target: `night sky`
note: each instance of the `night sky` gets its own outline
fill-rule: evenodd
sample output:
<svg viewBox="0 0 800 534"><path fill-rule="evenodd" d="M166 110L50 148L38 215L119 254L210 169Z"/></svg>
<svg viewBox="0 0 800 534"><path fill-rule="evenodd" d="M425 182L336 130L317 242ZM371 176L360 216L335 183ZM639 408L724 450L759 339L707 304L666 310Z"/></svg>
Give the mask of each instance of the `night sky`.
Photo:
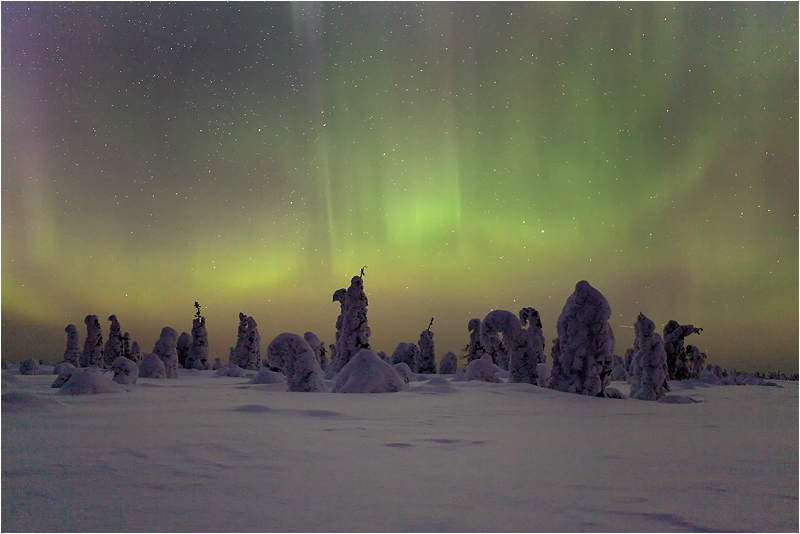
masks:
<svg viewBox="0 0 800 534"><path fill-rule="evenodd" d="M618 355L633 344L633 324L641 311L661 326L671 319L705 328L686 340L708 352L708 362L740 369L798 371L798 3L282 3L74 4L2 2L2 358L12 361L33 357L59 362L66 344L65 325L75 323L85 338L84 315L99 315L105 340L112 312L148 353L165 325L188 333L198 300L207 319L211 358L226 359L236 341L239 311L257 319L264 354L268 342L280 332L312 332L332 344L339 307L331 297L365 266L373 349L391 353L399 341L416 341L433 316L437 358L468 344L467 322L498 308L514 311L531 305L541 312L548 353L559 313L578 280L587 279L610 302Z"/></svg>

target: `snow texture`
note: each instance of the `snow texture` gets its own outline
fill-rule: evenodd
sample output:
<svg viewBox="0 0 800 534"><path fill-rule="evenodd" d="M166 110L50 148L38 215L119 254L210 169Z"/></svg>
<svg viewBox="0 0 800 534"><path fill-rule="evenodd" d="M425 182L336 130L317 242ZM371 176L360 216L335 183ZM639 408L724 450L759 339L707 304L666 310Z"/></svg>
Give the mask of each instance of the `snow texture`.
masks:
<svg viewBox="0 0 800 534"><path fill-rule="evenodd" d="M414 375L411 369L406 362L399 362L392 365L395 370L402 380L407 384L416 380Z"/></svg>
<svg viewBox="0 0 800 534"><path fill-rule="evenodd" d="M481 341L481 336L480 332L481 322L479 318L472 318L468 324L468 330L470 334L468 349L468 364L474 360L479 359L487 352Z"/></svg>
<svg viewBox="0 0 800 534"><path fill-rule="evenodd" d="M263 384L284 383L287 381L286 376L281 373L275 372L268 369L261 369L255 376L251 381L251 383L256 384Z"/></svg>
<svg viewBox="0 0 800 534"><path fill-rule="evenodd" d="M81 353L79 343L79 335L77 327L73 324L70 324L65 327L65 331L67 334L67 340L66 349L63 356L63 360L70 363L76 367L80 366L80 359Z"/></svg>
<svg viewBox="0 0 800 534"><path fill-rule="evenodd" d="M20 363L18 370L20 375L37 375L41 373L40 365L38 361L34 359L27 359Z"/></svg>
<svg viewBox="0 0 800 534"><path fill-rule="evenodd" d="M282 370L287 379L288 391L303 392L318 392L325 391L324 384L324 376L313 350L305 339L296 334L290 333L282 333L275 337L267 348L267 358L271 365Z"/></svg>
<svg viewBox="0 0 800 534"><path fill-rule="evenodd" d="M390 363L394 365L401 363L405 363L413 373L416 369L417 357L419 350L416 344L410 343L400 342L395 349L392 355Z"/></svg>
<svg viewBox="0 0 800 534"><path fill-rule="evenodd" d="M491 361L490 357L483 357L469 363L466 369L465 380L467 381L478 380L493 383L499 383L500 381L496 375L496 367Z"/></svg>
<svg viewBox="0 0 800 534"><path fill-rule="evenodd" d="M165 364L157 354L151 353L146 354L138 365L139 369L139 378L166 378L166 371Z"/></svg>
<svg viewBox="0 0 800 534"><path fill-rule="evenodd" d="M537 366L541 357L543 338L537 312L531 308L532 314L526 312L526 319L531 318L529 328L534 330L534 334L529 334L528 330L523 330L521 322L516 315L506 310L495 310L486 315L481 324L481 340L490 357L504 352L510 356L507 366L509 373L509 382L537 384ZM498 364L502 368L502 358ZM502 334L502 340L498 334Z"/></svg>
<svg viewBox="0 0 800 534"><path fill-rule="evenodd" d="M665 395L666 376L665 372L666 354L663 342L659 334L655 333L655 323L640 312L635 328L637 339L638 350L633 357L630 393L631 398L643 400L656 400Z"/></svg>
<svg viewBox="0 0 800 534"><path fill-rule="evenodd" d="M363 280L360 276L354 276L344 297L343 318L340 336L336 344L336 359L333 365L333 371L338 373L360 349L370 349L369 338L372 332L368 325L367 316L368 299L364 291ZM333 297L336 298L336 292Z"/></svg>
<svg viewBox="0 0 800 534"><path fill-rule="evenodd" d="M80 359L80 367L101 366L103 362L102 353L103 341L101 327L96 315L87 315L84 320L87 330L87 336L84 342L84 347Z"/></svg>
<svg viewBox="0 0 800 534"><path fill-rule="evenodd" d="M14 391L10 392L6 392L2 394L2 413L46 412L61 408L65 408L63 404L55 399L27 391Z"/></svg>
<svg viewBox="0 0 800 534"><path fill-rule="evenodd" d="M121 339L122 337L121 326L117 319L116 315L112 315L107 318L111 323L108 339L105 345L103 357L103 364L105 368L110 368L115 360L122 355L122 344Z"/></svg>
<svg viewBox="0 0 800 534"><path fill-rule="evenodd" d="M160 337L157 341L152 352L157 355L163 361L165 368L166 378L173 379L178 379L178 369L179 365L177 352L176 348L178 335L176 331L172 328L167 326L162 329Z"/></svg>
<svg viewBox="0 0 800 534"><path fill-rule="evenodd" d="M419 351L416 356L416 373L423 374L436 374L435 359L435 347L433 339L434 334L431 330L426 330L421 332L419 339Z"/></svg>
<svg viewBox="0 0 800 534"><path fill-rule="evenodd" d="M182 332L177 340L176 349L178 355L179 365L181 367L185 367L187 357L190 349L192 345L192 336L186 332Z"/></svg>
<svg viewBox="0 0 800 534"><path fill-rule="evenodd" d="M312 332L309 331L304 333L303 337L312 349L318 362L320 367L323 371L327 369L327 360L325 354L326 352L324 343Z"/></svg>
<svg viewBox="0 0 800 534"><path fill-rule="evenodd" d="M611 308L603 295L586 281L581 281L576 284L574 293L568 298L557 323L558 344L553 345L551 376L549 382L549 387L561 391L585 395L596 396L601 393L610 381L611 366L614 349L614 335L608 320L611 315Z"/></svg>
<svg viewBox="0 0 800 534"><path fill-rule="evenodd" d="M456 354L449 350L442 358L439 363L439 374L455 374L457 370L458 364L458 359Z"/></svg>
<svg viewBox="0 0 800 534"><path fill-rule="evenodd" d="M130 354L130 359L138 365L143 359L143 352L138 342L139 341L133 341L131 345Z"/></svg>
<svg viewBox="0 0 800 534"><path fill-rule="evenodd" d="M260 369L261 365L261 358L260 345L261 337L257 329L257 324L254 318L240 313L240 333L244 323L244 331L242 334L241 343L237 342L237 350L235 354L235 363L243 369L256 370Z"/></svg>
<svg viewBox="0 0 800 534"><path fill-rule="evenodd" d="M52 375L59 375L66 372L73 372L78 368L70 362L66 361L62 361L54 367Z"/></svg>
<svg viewBox="0 0 800 534"><path fill-rule="evenodd" d="M185 364L185 368L190 369L205 370L208 364L208 338L205 323L205 317L193 318L192 339L192 343L187 354Z"/></svg>
<svg viewBox="0 0 800 534"><path fill-rule="evenodd" d="M368 349L361 349L338 374L333 391L339 393L385 393L402 391L406 386L405 382L398 374L393 366L383 361L372 351Z"/></svg>
<svg viewBox="0 0 800 534"><path fill-rule="evenodd" d="M139 376L139 370L137 365L131 360L125 357L119 356L113 363L112 361L111 369L113 373L113 381L119 384L135 384Z"/></svg>
<svg viewBox="0 0 800 534"><path fill-rule="evenodd" d="M663 333L663 341L666 354L668 375L670 380L680 380L689 378L689 370L686 364L684 346L684 342L685 338L694 333L699 334L702 329L694 327L693 325L680 325L676 320L671 320L664 326Z"/></svg>
<svg viewBox="0 0 800 534"><path fill-rule="evenodd" d="M63 395L82 395L125 392L124 388L113 381L106 375L93 372L78 371L73 373L64 385L59 390L58 394Z"/></svg>

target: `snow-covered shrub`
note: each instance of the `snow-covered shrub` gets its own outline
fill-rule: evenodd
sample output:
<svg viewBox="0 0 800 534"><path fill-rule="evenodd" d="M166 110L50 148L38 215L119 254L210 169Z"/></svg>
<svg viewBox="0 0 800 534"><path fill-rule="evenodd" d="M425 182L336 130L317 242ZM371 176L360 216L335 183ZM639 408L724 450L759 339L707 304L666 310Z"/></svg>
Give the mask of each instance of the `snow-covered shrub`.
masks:
<svg viewBox="0 0 800 534"><path fill-rule="evenodd" d="M520 321L522 326L526 331L530 340L533 350L537 357L537 363L540 364L546 363L545 343L540 316L537 310L531 307L527 307L520 310L519 315Z"/></svg>
<svg viewBox="0 0 800 534"><path fill-rule="evenodd" d="M40 374L41 370L40 366L38 361L34 359L26 359L20 364L18 369L20 375L36 375Z"/></svg>
<svg viewBox="0 0 800 534"><path fill-rule="evenodd" d="M369 339L371 332L367 320L368 299L364 291L363 280L360 276L354 276L344 297L343 317L341 333L336 345L336 359L333 365L333 371L338 373L349 360L362 349L370 349Z"/></svg>
<svg viewBox="0 0 800 534"><path fill-rule="evenodd" d="M243 377L246 371L234 363L229 363L217 369L216 374L215 372L214 377Z"/></svg>
<svg viewBox="0 0 800 534"><path fill-rule="evenodd" d="M237 343L238 351L235 356L235 363L240 367L244 369L256 370L260 369L261 363L260 343L261 339L257 329L257 324L254 317L244 316L245 328L241 344ZM243 315L244 314L240 314L240 321Z"/></svg>
<svg viewBox="0 0 800 534"><path fill-rule="evenodd" d="M406 385L404 381L398 374L393 366L383 361L372 351L368 349L362 349L344 366L337 376L333 392L344 393L377 393L396 392L405 389Z"/></svg>
<svg viewBox="0 0 800 534"><path fill-rule="evenodd" d="M166 378L166 368L164 363L158 355L153 353L147 353L138 365L139 369L139 378Z"/></svg>
<svg viewBox="0 0 800 534"><path fill-rule="evenodd" d="M414 374L408 365L404 362L399 362L392 365L397 373L406 384L415 380Z"/></svg>
<svg viewBox="0 0 800 534"><path fill-rule="evenodd" d="M71 377L75 373L81 372L79 368L73 366L72 368L65 367L59 372L57 377L51 385L51 388L61 388Z"/></svg>
<svg viewBox="0 0 800 534"><path fill-rule="evenodd" d="M664 326L663 333L663 341L666 354L668 377L671 380L681 380L689 377L689 370L685 363L684 339L688 336L695 333L699 334L703 328L697 328L692 325L680 325L676 320L671 320Z"/></svg>
<svg viewBox="0 0 800 534"><path fill-rule="evenodd" d="M112 314L108 319L111 323L108 339L106 342L103 355L103 363L105 368L110 368L115 360L122 355L121 330L121 326L116 316Z"/></svg>
<svg viewBox="0 0 800 534"><path fill-rule="evenodd" d="M223 365L220 358L215 358L215 360L211 368L213 370L217 370L224 366Z"/></svg>
<svg viewBox="0 0 800 534"><path fill-rule="evenodd" d="M439 364L439 374L453 374L456 372L458 365L458 359L456 354L449 350L442 358Z"/></svg>
<svg viewBox="0 0 800 534"><path fill-rule="evenodd" d="M320 367L323 371L327 369L327 363L325 355L326 353L325 346L323 342L319 340L318 336L312 332L309 331L304 333L303 337L312 349L318 362Z"/></svg>
<svg viewBox="0 0 800 534"><path fill-rule="evenodd" d="M576 284L574 293L568 298L557 323L558 344L553 345L551 378L548 387L561 391L595 396L602 392L610 380L611 366L614 349L614 335L608 320L611 315L611 308L603 295L586 281L581 281Z"/></svg>
<svg viewBox="0 0 800 534"><path fill-rule="evenodd" d="M419 339L419 351L416 356L416 372L420 374L435 374L436 370L435 363L435 347L433 339L433 332L429 330L426 330L421 332Z"/></svg>
<svg viewBox="0 0 800 534"><path fill-rule="evenodd" d="M143 352L138 342L139 341L133 341L130 351L130 359L138 365L142 360L143 356Z"/></svg>
<svg viewBox="0 0 800 534"><path fill-rule="evenodd" d="M124 392L124 388L120 385L112 381L108 376L98 373L82 371L75 371L61 387L58 394L63 395L75 395L94 394Z"/></svg>
<svg viewBox="0 0 800 534"><path fill-rule="evenodd" d="M289 333L282 333L274 338L267 348L267 358L271 365L282 370L287 379L289 391L306 392L317 392L324 391L324 376L315 355L308 342L297 334Z"/></svg>
<svg viewBox="0 0 800 534"><path fill-rule="evenodd" d="M416 367L417 354L419 350L416 344L400 342L394 351L391 358L390 364L395 365L399 363L405 363L413 373L415 371Z"/></svg>
<svg viewBox="0 0 800 534"><path fill-rule="evenodd" d="M480 329L481 323L480 318L472 318L468 324L468 330L470 334L468 349L468 363L476 359L480 359L486 351L481 341Z"/></svg>
<svg viewBox="0 0 800 534"><path fill-rule="evenodd" d="M661 336L655 332L655 323L642 314L638 314L636 330L638 345L638 350L633 358L630 397L643 400L657 400L666 393L665 385L666 379L665 368L666 354Z"/></svg>
<svg viewBox="0 0 800 534"><path fill-rule="evenodd" d="M57 375L67 372L74 372L77 368L75 365L68 361L62 361L54 367L52 374Z"/></svg>
<svg viewBox="0 0 800 534"><path fill-rule="evenodd" d="M84 347L80 359L80 367L101 366L103 362L102 353L103 344L101 327L96 315L87 315L84 320L87 330L87 336L84 342Z"/></svg>
<svg viewBox="0 0 800 534"><path fill-rule="evenodd" d="M602 394L605 398L622 399L626 399L629 398L617 389L618 388L611 387L606 387Z"/></svg>
<svg viewBox="0 0 800 534"><path fill-rule="evenodd" d="M113 372L113 381L119 384L135 384L139 375L139 371L138 366L134 362L127 358L120 356L112 363L111 368Z"/></svg>
<svg viewBox="0 0 800 534"><path fill-rule="evenodd" d="M614 355L613 358L612 371L610 376L610 380L615 381L627 381L628 374L625 368L625 363L623 359L619 355Z"/></svg>
<svg viewBox="0 0 800 534"><path fill-rule="evenodd" d="M496 375L496 367L491 361L490 357L482 357L479 359L474 360L467 365L465 377L466 381L479 380L492 383L499 383L500 381Z"/></svg>
<svg viewBox="0 0 800 534"><path fill-rule="evenodd" d="M251 383L256 384L286 383L286 376L281 373L275 372L268 369L261 369L255 376L251 381Z"/></svg>
<svg viewBox="0 0 800 534"><path fill-rule="evenodd" d="M162 329L160 336L156 343L152 352L157 355L163 361L165 368L166 378L174 379L178 379L178 369L179 365L176 347L178 335L176 331L172 328L167 326Z"/></svg>
<svg viewBox="0 0 800 534"><path fill-rule="evenodd" d="M540 357L542 339L540 323L536 319L529 325L530 329L539 330L531 336L527 330L523 330L521 322L516 315L506 310L496 310L488 313L481 324L481 341L491 357L502 345L510 357L507 367L509 374L509 382L537 384L537 367ZM531 339L535 339L536 347L532 345ZM502 334L502 344L498 334ZM535 318L539 319L537 312Z"/></svg>
<svg viewBox="0 0 800 534"><path fill-rule="evenodd" d="M388 355L387 355L385 351L379 351L377 354L380 359L387 363L390 363L390 359Z"/></svg>
<svg viewBox="0 0 800 534"><path fill-rule="evenodd" d="M192 339L191 344L186 357L185 364L185 368L190 369L204 370L208 363L208 342L207 333L205 325L205 317L193 318Z"/></svg>
<svg viewBox="0 0 800 534"><path fill-rule="evenodd" d="M66 349L63 356L63 361L68 362L77 367L80 365L80 357L81 355L79 343L79 334L77 328L74 324L70 324L65 327L65 331L67 334L67 340Z"/></svg>
<svg viewBox="0 0 800 534"><path fill-rule="evenodd" d="M186 332L182 332L178 338L176 346L176 351L178 355L179 365L181 367L185 367L187 357L190 349L192 345L192 336Z"/></svg>

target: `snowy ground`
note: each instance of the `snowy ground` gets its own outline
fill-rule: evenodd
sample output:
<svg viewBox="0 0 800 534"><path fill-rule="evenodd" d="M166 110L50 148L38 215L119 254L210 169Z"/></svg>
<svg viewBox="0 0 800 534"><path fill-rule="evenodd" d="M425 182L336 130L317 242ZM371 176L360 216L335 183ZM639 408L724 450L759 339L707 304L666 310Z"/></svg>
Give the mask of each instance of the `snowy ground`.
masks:
<svg viewBox="0 0 800 534"><path fill-rule="evenodd" d="M115 394L64 396L50 388L54 375L18 376L3 370L2 459L2 531L464 531L798 531L798 383L776 382L781 386L706 386L671 383L676 392L702 402L684 405L583 397L520 384L469 382L433 385L423 380L401 393L371 394L288 393L284 384L250 386L244 378L214 378L212 371L181 371L179 380L143 379ZM611 384L627 394L627 384L616 382Z"/></svg>

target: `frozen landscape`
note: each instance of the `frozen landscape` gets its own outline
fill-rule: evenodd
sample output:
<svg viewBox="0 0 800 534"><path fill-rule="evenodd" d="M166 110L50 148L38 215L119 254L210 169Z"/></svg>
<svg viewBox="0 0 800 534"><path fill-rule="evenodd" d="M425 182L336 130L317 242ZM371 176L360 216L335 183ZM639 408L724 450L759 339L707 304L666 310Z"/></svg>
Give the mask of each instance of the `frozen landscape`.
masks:
<svg viewBox="0 0 800 534"><path fill-rule="evenodd" d="M52 367L42 367L42 375L20 376L16 370L3 371L2 458L2 531L397 531L796 531L798 527L798 382L775 381L776 386L720 386L691 381L670 382L673 393L699 402L684 404L611 399L571 394L523 383L494 382L457 380L455 375L416 375L403 392L374 394L288 393L286 383L251 384L251 378L215 376L218 372L180 369L178 380L140 378L134 385L116 385L106 378L109 393L65 396L53 387ZM628 394L628 384L619 380L610 385Z"/></svg>

